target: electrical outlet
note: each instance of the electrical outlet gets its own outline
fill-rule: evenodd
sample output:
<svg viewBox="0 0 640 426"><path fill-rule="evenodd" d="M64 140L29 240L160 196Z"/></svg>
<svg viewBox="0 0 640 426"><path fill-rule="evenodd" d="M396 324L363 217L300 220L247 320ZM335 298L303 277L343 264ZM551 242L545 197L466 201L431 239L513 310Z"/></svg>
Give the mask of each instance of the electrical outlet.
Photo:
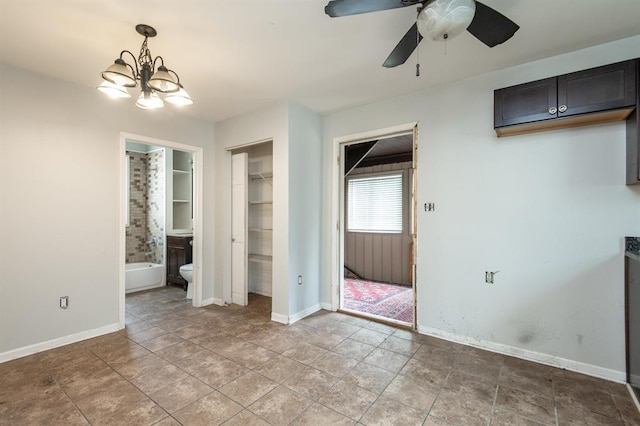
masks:
<svg viewBox="0 0 640 426"><path fill-rule="evenodd" d="M299 275L298 278L298 285L302 285L302 275Z"/></svg>
<svg viewBox="0 0 640 426"><path fill-rule="evenodd" d="M500 271L491 272L493 271L486 271L485 274L485 282L489 284L494 284L494 280L495 274L496 274Z"/></svg>
<svg viewBox="0 0 640 426"><path fill-rule="evenodd" d="M69 307L69 297L67 296L62 296L64 297L60 297L60 308L63 309L68 309Z"/></svg>

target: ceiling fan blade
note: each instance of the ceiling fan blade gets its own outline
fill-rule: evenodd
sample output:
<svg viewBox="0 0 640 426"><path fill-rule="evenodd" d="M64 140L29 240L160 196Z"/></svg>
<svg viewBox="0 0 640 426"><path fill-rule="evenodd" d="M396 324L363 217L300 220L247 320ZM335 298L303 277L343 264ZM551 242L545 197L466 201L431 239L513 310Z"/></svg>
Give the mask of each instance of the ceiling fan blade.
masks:
<svg viewBox="0 0 640 426"><path fill-rule="evenodd" d="M403 37L387 58L383 64L384 67L391 68L405 63L417 46L423 37L418 33L417 23L414 23L413 25Z"/></svg>
<svg viewBox="0 0 640 426"><path fill-rule="evenodd" d="M477 1L476 2L476 11L473 19L467 30L479 40L488 46L493 47L506 41L511 38L520 27L508 18L491 8Z"/></svg>
<svg viewBox="0 0 640 426"><path fill-rule="evenodd" d="M325 6L325 13L331 17L338 17L365 13L392 9L404 7L419 3L421 1L408 2L401 0L332 0Z"/></svg>

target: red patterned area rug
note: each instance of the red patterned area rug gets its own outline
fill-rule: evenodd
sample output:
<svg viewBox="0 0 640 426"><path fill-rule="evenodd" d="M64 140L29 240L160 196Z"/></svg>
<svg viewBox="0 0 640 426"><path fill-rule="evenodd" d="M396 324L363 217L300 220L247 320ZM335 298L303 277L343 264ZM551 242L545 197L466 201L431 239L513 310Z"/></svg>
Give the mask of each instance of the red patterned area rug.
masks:
<svg viewBox="0 0 640 426"><path fill-rule="evenodd" d="M344 308L355 311L379 316L413 324L413 293L411 287L380 283L354 279L344 278Z"/></svg>

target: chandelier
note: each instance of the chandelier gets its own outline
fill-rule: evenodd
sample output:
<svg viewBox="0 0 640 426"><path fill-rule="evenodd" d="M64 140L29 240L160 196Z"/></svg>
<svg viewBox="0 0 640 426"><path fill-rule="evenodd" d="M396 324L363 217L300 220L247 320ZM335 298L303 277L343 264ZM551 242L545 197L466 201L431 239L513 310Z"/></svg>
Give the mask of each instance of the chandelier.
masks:
<svg viewBox="0 0 640 426"><path fill-rule="evenodd" d="M104 81L96 89L114 98L131 98L127 88L137 87L139 81L141 92L136 102L136 106L145 109L152 109L164 107L163 99L157 94L162 94L165 101L179 106L190 105L193 101L184 89L177 74L165 66L163 58L159 56L153 58L147 44L147 38L156 36L157 32L153 27L143 24L138 24L135 30L144 37L137 61L134 55L128 50L123 50L120 55L111 66L100 74ZM131 65L122 58L126 54L130 55L133 60Z"/></svg>

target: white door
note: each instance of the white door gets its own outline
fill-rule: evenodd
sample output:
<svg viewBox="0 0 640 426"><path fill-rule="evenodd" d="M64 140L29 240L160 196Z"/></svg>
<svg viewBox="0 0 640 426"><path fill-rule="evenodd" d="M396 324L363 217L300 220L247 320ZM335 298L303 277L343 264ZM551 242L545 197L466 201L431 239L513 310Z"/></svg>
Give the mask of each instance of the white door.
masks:
<svg viewBox="0 0 640 426"><path fill-rule="evenodd" d="M232 249L231 253L232 257L231 265L232 295L232 302L245 307L248 303L248 286L247 251L247 217L248 195L248 176L247 172L248 154L246 153L232 154Z"/></svg>

